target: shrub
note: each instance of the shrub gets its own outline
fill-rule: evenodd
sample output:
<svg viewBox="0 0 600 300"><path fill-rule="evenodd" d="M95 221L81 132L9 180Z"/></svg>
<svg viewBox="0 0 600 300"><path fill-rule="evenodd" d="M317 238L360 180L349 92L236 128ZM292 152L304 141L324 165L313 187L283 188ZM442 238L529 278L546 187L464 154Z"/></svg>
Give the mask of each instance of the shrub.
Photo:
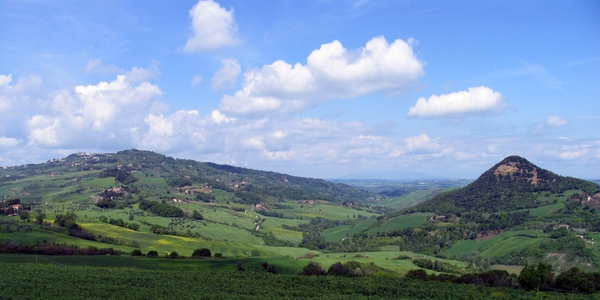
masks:
<svg viewBox="0 0 600 300"><path fill-rule="evenodd" d="M306 275L310 276L311 275L318 275L316 276L322 275L326 275L325 271L322 268L320 264L315 262L311 261L302 269L301 275Z"/></svg>
<svg viewBox="0 0 600 300"><path fill-rule="evenodd" d="M177 252L173 251L174 252L169 253L168 258L178 258L179 256Z"/></svg>
<svg viewBox="0 0 600 300"><path fill-rule="evenodd" d="M134 249L131 254L131 256L142 256L143 254L141 250L139 249Z"/></svg>
<svg viewBox="0 0 600 300"><path fill-rule="evenodd" d="M154 250L152 250L148 252L146 256L149 257L153 258L158 257L158 252Z"/></svg>
<svg viewBox="0 0 600 300"><path fill-rule="evenodd" d="M193 254L192 255L193 258L204 257L211 257L212 255L211 251L209 249L205 248L200 248L202 249L198 249L194 250Z"/></svg>
<svg viewBox="0 0 600 300"><path fill-rule="evenodd" d="M247 270L243 267L243 263L242 261L238 261L237 264L237 270L240 271L245 271Z"/></svg>
<svg viewBox="0 0 600 300"><path fill-rule="evenodd" d="M254 257L258 257L262 255L262 253L258 250L254 249L256 250L252 250L251 252L251 256Z"/></svg>

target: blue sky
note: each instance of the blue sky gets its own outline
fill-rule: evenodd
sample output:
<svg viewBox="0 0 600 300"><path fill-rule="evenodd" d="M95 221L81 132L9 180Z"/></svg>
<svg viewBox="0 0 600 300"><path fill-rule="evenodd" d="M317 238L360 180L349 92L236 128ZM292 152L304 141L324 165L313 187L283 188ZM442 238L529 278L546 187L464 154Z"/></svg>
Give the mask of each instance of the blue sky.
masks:
<svg viewBox="0 0 600 300"><path fill-rule="evenodd" d="M46 161L80 151L111 152L133 148L151 150L172 156L321 178L334 178L357 174L387 177L402 171L431 177L474 178L508 155L518 155L559 174L591 179L600 178L600 2L592 1L168 1L0 1L0 166Z"/></svg>

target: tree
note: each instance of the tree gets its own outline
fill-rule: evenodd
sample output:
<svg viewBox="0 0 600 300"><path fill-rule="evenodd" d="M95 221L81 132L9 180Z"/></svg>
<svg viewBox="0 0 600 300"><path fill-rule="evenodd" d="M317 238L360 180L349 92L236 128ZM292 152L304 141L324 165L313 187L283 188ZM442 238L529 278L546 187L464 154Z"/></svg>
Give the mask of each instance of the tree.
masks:
<svg viewBox="0 0 600 300"><path fill-rule="evenodd" d="M198 258L199 257L211 257L212 255L211 251L209 249L205 248L200 248L202 249L195 249L193 253L192 254L193 259L194 257Z"/></svg>
<svg viewBox="0 0 600 300"><path fill-rule="evenodd" d="M526 266L522 269L518 278L518 281L522 288L526 290L538 290L542 283L542 279L538 273L535 266L529 266L526 262Z"/></svg>
<svg viewBox="0 0 600 300"><path fill-rule="evenodd" d="M152 250L148 252L146 256L149 257L153 258L158 257L158 252L154 250Z"/></svg>
<svg viewBox="0 0 600 300"><path fill-rule="evenodd" d="M46 214L41 211L38 211L37 214L36 218L36 222L37 224L41 224L44 223L45 217L46 219Z"/></svg>
<svg viewBox="0 0 600 300"><path fill-rule="evenodd" d="M196 210L194 210L192 215L192 219L197 220L203 220L203 218L202 214L201 214Z"/></svg>
<svg viewBox="0 0 600 300"><path fill-rule="evenodd" d="M30 217L29 213L25 211L22 211L19 215L21 220L25 221L26 219L27 221Z"/></svg>
<svg viewBox="0 0 600 300"><path fill-rule="evenodd" d="M134 249L131 254L131 256L142 256L143 254L141 250L139 249Z"/></svg>
<svg viewBox="0 0 600 300"><path fill-rule="evenodd" d="M560 274L556 279L556 287L565 290L569 290L576 293L581 292L587 293L591 293L595 292L595 288L594 284L592 280L590 280L589 275L582 271L575 266L567 271Z"/></svg>
<svg viewBox="0 0 600 300"><path fill-rule="evenodd" d="M325 271L324 271L319 263L314 262L310 261L302 270L301 275L318 275L316 276L322 275L326 275Z"/></svg>
<svg viewBox="0 0 600 300"><path fill-rule="evenodd" d="M174 252L169 253L168 258L178 258L179 256L177 252L173 251Z"/></svg>

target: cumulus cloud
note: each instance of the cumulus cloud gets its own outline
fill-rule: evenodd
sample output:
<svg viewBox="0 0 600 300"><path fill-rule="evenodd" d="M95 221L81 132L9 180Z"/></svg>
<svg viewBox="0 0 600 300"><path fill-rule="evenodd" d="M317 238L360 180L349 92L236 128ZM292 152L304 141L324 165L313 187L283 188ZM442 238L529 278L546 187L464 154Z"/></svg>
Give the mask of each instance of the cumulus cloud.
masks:
<svg viewBox="0 0 600 300"><path fill-rule="evenodd" d="M222 68L218 71L217 71L212 79L211 85L211 89L216 90L223 88L230 88L236 83L237 79L241 73L241 67L238 62L234 59L223 59L222 62Z"/></svg>
<svg viewBox="0 0 600 300"><path fill-rule="evenodd" d="M406 138L405 141L407 150L412 152L417 151L427 151L425 152L433 151L439 148L439 144L437 140L431 139L427 134L423 134L414 137Z"/></svg>
<svg viewBox="0 0 600 300"><path fill-rule="evenodd" d="M215 110L211 112L211 120L216 123L220 124L224 122L226 123L231 122L237 120L234 118L230 118L223 114L217 110Z"/></svg>
<svg viewBox="0 0 600 300"><path fill-rule="evenodd" d="M237 32L237 26L234 19L234 9L227 10L212 0L200 0L189 12L192 24L192 32L191 36L187 41L183 49L184 52L189 53L206 50L211 50L240 43L236 36Z"/></svg>
<svg viewBox="0 0 600 300"><path fill-rule="evenodd" d="M22 76L18 78L16 83L12 84L13 80L12 74L4 75L0 74L0 112L6 112L15 108L24 108L31 104L31 97L28 93L35 90L43 84L42 79L38 76L34 75ZM19 103L18 107L15 107L14 103Z"/></svg>
<svg viewBox="0 0 600 300"><path fill-rule="evenodd" d="M559 116L551 115L550 117L549 115L545 122L546 126L550 128L555 128L565 126L568 124L568 120Z"/></svg>
<svg viewBox="0 0 600 300"><path fill-rule="evenodd" d="M408 117L423 117L430 118L454 116L461 116L475 114L480 114L501 111L506 105L501 94L485 86L468 88L468 91L461 91L448 94L444 94L439 96L433 95L427 99L423 98L419 98L414 106L409 109Z"/></svg>
<svg viewBox="0 0 600 300"><path fill-rule="evenodd" d="M134 68L125 75L118 75L116 79L110 82L101 82L95 85L78 86L72 91L65 90L56 92L51 96L51 109L47 112L39 112L28 119L27 123L29 144L45 147L69 147L103 145L111 142L127 146L131 145L132 133L136 133L134 129L142 125L150 126L144 121L150 118L148 114L155 114L164 109L158 99L162 93L158 87L146 81L136 83L154 72L139 68Z"/></svg>
<svg viewBox="0 0 600 300"><path fill-rule="evenodd" d="M244 74L243 88L232 95L225 95L221 101L220 110L241 115L278 111L285 113L298 112L329 99L355 97L378 91L399 92L411 87L423 74L423 62L419 61L413 52L411 39L407 43L399 38L390 44L384 37L375 37L366 43L364 47L354 51L347 50L338 40L323 45L308 56L306 65L298 63L292 65L282 60L276 61L259 69L251 69Z"/></svg>
<svg viewBox="0 0 600 300"><path fill-rule="evenodd" d="M18 140L14 138L10 138L2 136L0 136L0 147L14 147L18 145L19 143L19 141Z"/></svg>

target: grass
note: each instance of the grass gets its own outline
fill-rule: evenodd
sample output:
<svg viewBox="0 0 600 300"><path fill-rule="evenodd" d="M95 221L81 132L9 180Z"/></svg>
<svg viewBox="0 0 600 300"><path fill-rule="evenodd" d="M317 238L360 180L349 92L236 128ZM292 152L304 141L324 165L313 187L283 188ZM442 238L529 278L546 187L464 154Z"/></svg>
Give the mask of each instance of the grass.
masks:
<svg viewBox="0 0 600 300"><path fill-rule="evenodd" d="M340 262L357 261L363 263L372 263L398 273L403 274L410 270L420 268L413 264L411 259L397 260L390 259L401 254L413 257L419 257L442 261L464 268L468 263L432 257L405 251L392 251L324 254L317 251L311 251L299 248L290 248L282 247L281 250L288 256L276 255L264 255L260 257L240 257L200 259L176 259L121 256L49 256L37 255L37 263L44 264L73 265L96 267L102 266L107 267L124 267L146 269L211 271L218 270L236 270L237 261L241 261L246 269L258 271L263 262L276 265L279 274L297 274L311 261L319 263L326 271L333 263ZM0 254L0 263L36 263L36 255L12 254ZM318 255L309 259L297 259L298 256L302 256L308 252ZM257 248L263 253L272 250L269 246L264 249ZM437 273L428 270L427 273ZM161 257L167 253L160 253ZM178 252L181 256L185 253Z"/></svg>
<svg viewBox="0 0 600 300"><path fill-rule="evenodd" d="M406 228L419 226L425 222L428 215L431 214L423 213L412 213L414 214L403 215L389 219L381 225L377 227L371 229L365 232L370 234L378 232L386 232L392 230L401 230Z"/></svg>
<svg viewBox="0 0 600 300"><path fill-rule="evenodd" d="M405 195L399 197L395 197L387 199L381 201L376 204L378 206L386 206L398 209L409 207L428 200L432 198L435 194L436 190L430 189L432 190L427 190L415 192Z"/></svg>
<svg viewBox="0 0 600 300"><path fill-rule="evenodd" d="M500 257L516 252L528 246L538 245L549 239L546 238L533 238L522 236L513 236L494 244L481 253L481 257L485 258Z"/></svg>
<svg viewBox="0 0 600 300"><path fill-rule="evenodd" d="M543 237L544 235L538 231L534 230L524 230L522 231L506 231L499 234L492 238L483 241L469 240L461 240L455 243L450 249L446 250L446 254L453 254L459 256L464 253L471 253L476 251L483 252L490 249L489 255L503 254L508 254L506 251L519 250L528 245L527 243L534 243L530 240L537 240L543 241L543 238L534 239L525 237L521 237L529 240L522 240L527 242L524 246L514 242L520 240L514 240L510 241L504 245L503 242L508 240L508 238L521 234L534 235L534 236ZM490 258L494 256L486 256Z"/></svg>
<svg viewBox="0 0 600 300"><path fill-rule="evenodd" d="M345 225L327 229L321 232L321 235L324 237L326 241L333 242L338 242L347 237L347 236L351 236L364 230L373 223L376 221L373 219L368 219L359 222L353 225Z"/></svg>

